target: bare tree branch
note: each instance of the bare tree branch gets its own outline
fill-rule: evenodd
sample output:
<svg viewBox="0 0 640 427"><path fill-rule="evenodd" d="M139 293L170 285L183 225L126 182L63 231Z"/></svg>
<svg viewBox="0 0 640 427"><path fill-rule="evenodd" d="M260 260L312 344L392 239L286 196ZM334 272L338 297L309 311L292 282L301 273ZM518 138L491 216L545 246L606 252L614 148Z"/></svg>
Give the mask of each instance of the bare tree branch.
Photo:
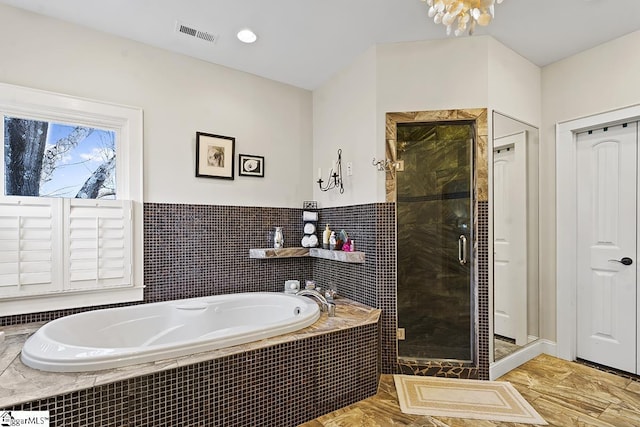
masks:
<svg viewBox="0 0 640 427"><path fill-rule="evenodd" d="M65 137L57 141L55 145L47 150L46 151L42 160L41 182L46 182L50 180L53 173L55 171L57 162L61 160L68 151L76 147L79 143L90 135L94 130L94 128L82 127L75 127L71 133Z"/></svg>
<svg viewBox="0 0 640 427"><path fill-rule="evenodd" d="M77 192L76 198L90 199L94 199L98 198L100 190L105 182L109 177L115 166L115 155L99 166L85 182L81 189Z"/></svg>

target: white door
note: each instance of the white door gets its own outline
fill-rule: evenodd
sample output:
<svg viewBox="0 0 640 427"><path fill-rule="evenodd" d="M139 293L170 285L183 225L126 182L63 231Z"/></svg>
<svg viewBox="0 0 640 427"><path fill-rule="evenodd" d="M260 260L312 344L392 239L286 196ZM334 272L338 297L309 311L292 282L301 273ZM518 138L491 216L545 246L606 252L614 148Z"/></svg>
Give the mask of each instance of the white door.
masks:
<svg viewBox="0 0 640 427"><path fill-rule="evenodd" d="M637 122L578 134L576 151L577 181L577 357L632 373L637 373L638 332L636 327L637 237L636 211L638 192L637 183Z"/></svg>
<svg viewBox="0 0 640 427"><path fill-rule="evenodd" d="M517 134L496 139L494 143L494 270L494 333L514 340L518 346L527 344L527 207L527 162L526 131Z"/></svg>

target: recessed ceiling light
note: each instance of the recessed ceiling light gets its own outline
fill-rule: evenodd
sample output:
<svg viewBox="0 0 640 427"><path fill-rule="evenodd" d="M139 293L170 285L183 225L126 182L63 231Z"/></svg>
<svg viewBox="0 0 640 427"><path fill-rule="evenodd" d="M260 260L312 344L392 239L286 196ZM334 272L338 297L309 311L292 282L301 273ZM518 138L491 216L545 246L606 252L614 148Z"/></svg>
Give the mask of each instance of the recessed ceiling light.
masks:
<svg viewBox="0 0 640 427"><path fill-rule="evenodd" d="M247 28L248 29L243 29L238 32L237 36L239 40L245 43L254 43L257 39L257 35L251 30Z"/></svg>

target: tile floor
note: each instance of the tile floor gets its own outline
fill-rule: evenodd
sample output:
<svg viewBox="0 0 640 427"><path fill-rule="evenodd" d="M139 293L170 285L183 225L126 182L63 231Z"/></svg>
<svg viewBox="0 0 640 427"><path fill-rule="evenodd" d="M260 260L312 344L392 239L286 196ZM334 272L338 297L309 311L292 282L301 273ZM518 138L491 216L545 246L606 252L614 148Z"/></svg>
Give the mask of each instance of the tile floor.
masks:
<svg viewBox="0 0 640 427"><path fill-rule="evenodd" d="M511 382L552 427L640 427L640 381L605 372L574 362L569 362L546 355L541 355L503 376L499 380ZM400 412L392 375L382 375L377 395L304 424L300 427L384 427L389 426L434 427L532 427L525 424L407 415Z"/></svg>
<svg viewBox="0 0 640 427"><path fill-rule="evenodd" d="M494 360L499 360L521 349L522 347L515 344L504 339L494 337Z"/></svg>

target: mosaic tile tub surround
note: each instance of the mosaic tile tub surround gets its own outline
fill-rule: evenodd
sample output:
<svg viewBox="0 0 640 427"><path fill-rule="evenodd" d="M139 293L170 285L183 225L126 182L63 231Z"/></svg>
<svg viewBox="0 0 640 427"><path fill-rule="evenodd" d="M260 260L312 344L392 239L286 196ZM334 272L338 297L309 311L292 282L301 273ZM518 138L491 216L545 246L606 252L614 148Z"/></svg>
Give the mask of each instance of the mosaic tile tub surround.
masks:
<svg viewBox="0 0 640 427"><path fill-rule="evenodd" d="M363 264L347 264L318 259L313 262L313 275L321 285L337 286L338 294L382 310L381 321L381 364L383 373L394 373L397 362L396 337L396 292L395 203L379 203L343 207L325 208L320 210L319 226L329 224L332 230L346 230L356 243L356 250L365 252L367 261Z"/></svg>
<svg viewBox="0 0 640 427"><path fill-rule="evenodd" d="M340 295L382 310L380 333L381 351L381 368L383 373L398 373L396 338L396 258L395 203L388 202L320 209L318 225L323 227L327 222L333 230L345 229L356 242L356 250L366 252L365 264L349 264L308 257L258 260L248 258L249 249L268 247L268 234L276 225L284 227L286 247L296 247L303 232L302 209L280 208L215 206L144 203L144 221L145 303L227 293L259 291L281 291L285 280L292 279L303 281L313 277L322 287L334 283ZM479 300L479 338L480 378L488 378L488 288L487 265L479 264L478 296ZM91 307L78 309L0 317L0 326L46 321L62 316L97 308ZM480 226L487 223L486 205L480 212ZM486 246L479 248L479 256L486 251Z"/></svg>
<svg viewBox="0 0 640 427"><path fill-rule="evenodd" d="M337 318L327 318L325 314L311 327L289 334L253 343L165 361L85 374L54 374L31 370L15 360L2 374L3 383L10 383L13 375L34 383L30 394L42 393L39 384L57 385L62 391L65 384L73 389L75 383L96 384L77 390L63 392L53 397L43 397L2 409L19 410L49 410L53 427L190 426L294 426L376 394L378 381L378 321L380 312L354 302L338 301ZM0 391L0 401L4 404L15 397L8 390Z"/></svg>
<svg viewBox="0 0 640 427"><path fill-rule="evenodd" d="M322 287L335 283L340 295L383 310L381 331L382 349L382 368L387 373L394 372L396 363L395 332L395 203L383 203L319 209L319 226L328 223L333 230L345 229L356 242L356 249L366 253L366 264L349 264L307 257L257 260L248 258L249 249L268 247L268 236L275 224L284 227L285 247L296 247L303 233L302 209L189 205L144 203L144 245L145 303L238 292L282 291L285 279L305 280L313 278ZM4 317L0 317L0 326L46 321L62 316L97 308L84 308Z"/></svg>

